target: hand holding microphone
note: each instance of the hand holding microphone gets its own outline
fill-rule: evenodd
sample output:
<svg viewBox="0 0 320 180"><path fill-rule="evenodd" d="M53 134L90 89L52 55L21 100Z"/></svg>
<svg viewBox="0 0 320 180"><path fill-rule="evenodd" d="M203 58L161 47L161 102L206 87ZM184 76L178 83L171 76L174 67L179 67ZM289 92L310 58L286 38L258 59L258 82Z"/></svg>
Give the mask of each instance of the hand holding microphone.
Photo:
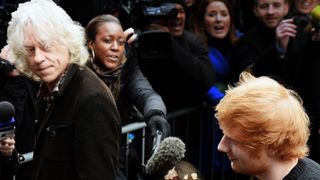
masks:
<svg viewBox="0 0 320 180"><path fill-rule="evenodd" d="M147 121L148 128L150 129L151 135L152 137L156 137L157 133L157 129L158 130L162 132L162 136L161 140L165 138L166 137L170 136L171 132L170 124L167 121L163 116L159 115L152 115Z"/></svg>

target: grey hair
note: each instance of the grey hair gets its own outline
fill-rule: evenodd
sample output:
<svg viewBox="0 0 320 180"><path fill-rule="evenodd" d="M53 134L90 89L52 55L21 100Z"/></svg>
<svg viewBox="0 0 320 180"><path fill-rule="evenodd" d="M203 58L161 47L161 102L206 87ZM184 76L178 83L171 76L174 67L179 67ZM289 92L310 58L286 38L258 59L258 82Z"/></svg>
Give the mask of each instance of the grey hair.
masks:
<svg viewBox="0 0 320 180"><path fill-rule="evenodd" d="M37 37L39 41L47 43L55 43L63 45L67 47L70 55L69 63L75 63L80 65L84 65L88 59L89 54L85 44L85 39L84 28L77 22L73 21L65 11L51 0L32 0L28 2L21 3L16 11L12 13L12 18L9 24L7 34L7 42L12 51L12 57L18 70L32 77L36 77L36 75L32 73L28 67L26 62L27 54L24 45L24 41L27 35L26 28L30 27L34 30L33 32Z"/></svg>

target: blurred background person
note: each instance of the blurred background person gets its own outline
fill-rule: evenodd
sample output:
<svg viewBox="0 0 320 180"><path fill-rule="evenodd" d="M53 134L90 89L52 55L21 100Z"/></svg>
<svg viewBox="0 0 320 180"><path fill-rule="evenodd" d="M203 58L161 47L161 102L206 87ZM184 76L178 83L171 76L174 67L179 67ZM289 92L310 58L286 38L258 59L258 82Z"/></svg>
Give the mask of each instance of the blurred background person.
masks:
<svg viewBox="0 0 320 180"><path fill-rule="evenodd" d="M234 50L234 46L239 37L235 28L233 12L233 9L228 0L203 0L199 7L194 25L195 33L204 43L206 43L209 49L209 56L212 65L215 71L216 83L209 89L211 106L215 106L223 97L228 85L232 83L233 62L231 60L231 55ZM234 175L231 170L229 161L225 154L218 152L216 148L222 135L221 131L216 124L216 119L213 119L207 128L209 133L207 134L214 134L214 137L212 136L207 137L212 144L208 143L213 147L208 147L208 154L213 156L211 163L208 167L213 168L215 176L213 177L220 178L224 177L232 178ZM208 173L213 169L207 169ZM213 151L215 153L209 153Z"/></svg>
<svg viewBox="0 0 320 180"><path fill-rule="evenodd" d="M240 73L250 67L252 71L257 76L261 75L265 75L273 77L279 80L284 76L283 71L283 67L275 65L281 60L281 53L278 52L278 48L276 42L276 28L285 17L289 10L290 5L288 0L254 0L254 4L253 11L258 20L257 24L244 35L239 40L236 44L234 53L232 57L234 64L234 81L237 81L238 77Z"/></svg>
<svg viewBox="0 0 320 180"><path fill-rule="evenodd" d="M231 83L232 66L231 57L233 50L235 44L239 38L235 29L232 8L231 4L226 0L204 0L200 5L197 16L197 23L194 24L195 28L195 33L202 41L206 43L209 49L209 56L212 65L215 71L216 82L214 86L210 89L217 94L216 96L212 95L210 100L212 101L213 105L217 104L223 96L228 84Z"/></svg>
<svg viewBox="0 0 320 180"><path fill-rule="evenodd" d="M293 4L291 8L290 13L292 15L300 16L309 15L309 14L315 6L317 6L320 2L319 0L293 0L292 3Z"/></svg>

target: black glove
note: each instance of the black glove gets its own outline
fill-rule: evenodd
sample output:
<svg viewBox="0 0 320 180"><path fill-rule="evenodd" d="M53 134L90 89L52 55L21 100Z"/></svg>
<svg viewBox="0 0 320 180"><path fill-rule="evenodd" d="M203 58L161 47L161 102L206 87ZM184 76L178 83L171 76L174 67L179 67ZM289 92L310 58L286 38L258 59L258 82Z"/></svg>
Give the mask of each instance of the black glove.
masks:
<svg viewBox="0 0 320 180"><path fill-rule="evenodd" d="M151 135L153 138L156 134L157 129L158 130L162 132L162 135L161 140L165 138L166 137L170 136L171 132L170 124L167 121L163 116L159 115L153 115L148 119L147 124L148 128L150 129Z"/></svg>

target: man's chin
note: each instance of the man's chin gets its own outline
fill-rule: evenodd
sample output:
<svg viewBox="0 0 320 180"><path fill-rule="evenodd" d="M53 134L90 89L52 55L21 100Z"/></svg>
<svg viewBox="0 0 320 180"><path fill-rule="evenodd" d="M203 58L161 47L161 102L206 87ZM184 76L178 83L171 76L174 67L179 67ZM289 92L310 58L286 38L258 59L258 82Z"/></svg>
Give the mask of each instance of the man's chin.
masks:
<svg viewBox="0 0 320 180"><path fill-rule="evenodd" d="M266 26L270 29L275 29L277 27L277 23L267 23Z"/></svg>

